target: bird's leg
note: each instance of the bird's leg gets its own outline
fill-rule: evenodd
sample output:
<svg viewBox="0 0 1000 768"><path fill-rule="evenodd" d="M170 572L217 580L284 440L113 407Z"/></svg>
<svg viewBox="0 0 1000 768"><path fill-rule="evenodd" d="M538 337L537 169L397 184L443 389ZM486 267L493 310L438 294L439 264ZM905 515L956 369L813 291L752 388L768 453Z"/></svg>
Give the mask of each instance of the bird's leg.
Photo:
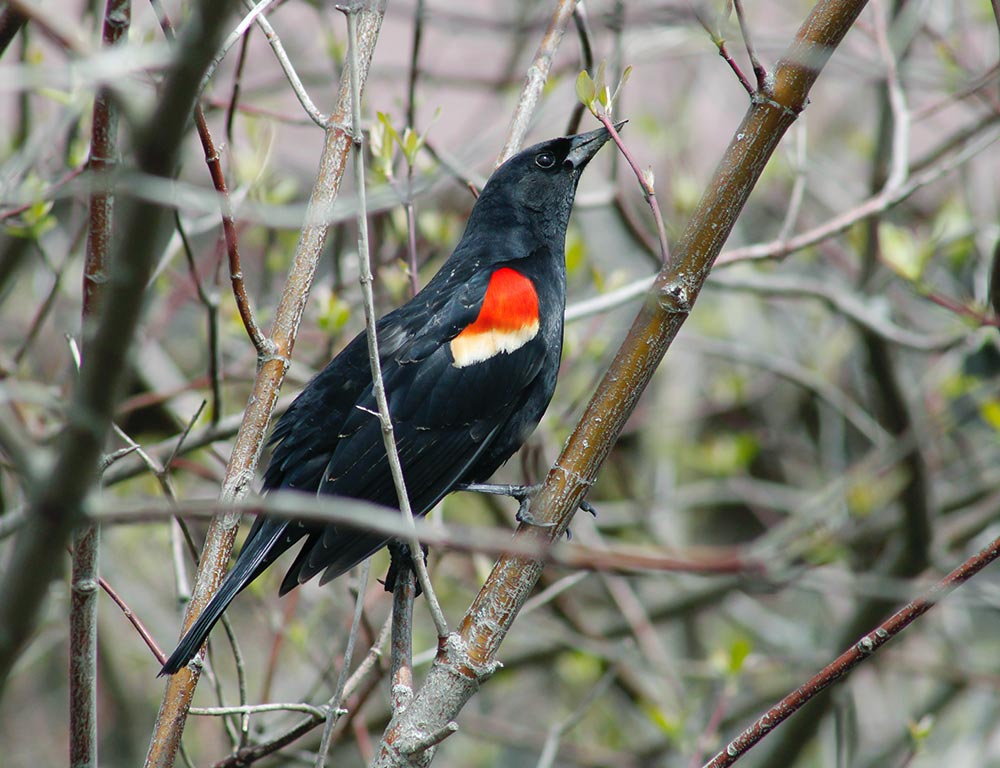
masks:
<svg viewBox="0 0 1000 768"><path fill-rule="evenodd" d="M531 500L541 487L541 484L531 485L523 485L480 483L465 483L456 485L455 490L492 494L512 497L519 502L519 508L515 518L519 523L546 528L553 527L554 523L542 523L535 520L529 509ZM588 502L582 499L578 508L597 518L597 510Z"/></svg>
<svg viewBox="0 0 1000 768"><path fill-rule="evenodd" d="M390 554L390 565L383 583L386 592L394 593L398 578L407 570L413 571L413 562L409 545L399 540L393 540L388 543L387 547ZM415 579L415 592L414 597L418 597L422 594L422 590L419 579ZM428 550L426 545L421 545L422 554L426 563Z"/></svg>

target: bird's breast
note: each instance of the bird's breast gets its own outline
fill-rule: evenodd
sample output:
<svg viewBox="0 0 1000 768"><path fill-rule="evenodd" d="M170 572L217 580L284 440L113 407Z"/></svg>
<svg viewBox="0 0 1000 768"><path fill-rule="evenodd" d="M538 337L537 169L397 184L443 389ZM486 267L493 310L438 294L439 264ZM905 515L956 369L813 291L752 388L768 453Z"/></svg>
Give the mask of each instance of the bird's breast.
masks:
<svg viewBox="0 0 1000 768"><path fill-rule="evenodd" d="M475 321L462 330L450 343L454 366L460 368L485 361L499 354L513 352L526 344L538 335L540 324L538 295L531 279L511 267L502 267L492 274L479 312Z"/></svg>

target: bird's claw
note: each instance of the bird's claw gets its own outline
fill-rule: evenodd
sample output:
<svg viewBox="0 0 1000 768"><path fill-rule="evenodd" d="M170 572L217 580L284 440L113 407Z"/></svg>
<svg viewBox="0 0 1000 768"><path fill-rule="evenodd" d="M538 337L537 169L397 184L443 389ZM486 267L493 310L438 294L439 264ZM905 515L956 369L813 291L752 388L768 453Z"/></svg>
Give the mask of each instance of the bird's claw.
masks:
<svg viewBox="0 0 1000 768"><path fill-rule="evenodd" d="M518 523L546 529L555 527L555 523L551 522L541 522L536 520L534 516L530 511L530 504L531 496L527 495L520 499L520 503L515 518Z"/></svg>
<svg viewBox="0 0 1000 768"><path fill-rule="evenodd" d="M519 508L515 518L517 522L540 528L550 528L555 527L555 523L537 521L529 510L531 500L540 489L542 484L532 485L522 485L479 483L464 483L456 486L455 490L459 490L508 496L519 502ZM578 506L582 510L597 518L597 509L586 500L581 500ZM566 532L567 539L571 539L571 532L568 528Z"/></svg>

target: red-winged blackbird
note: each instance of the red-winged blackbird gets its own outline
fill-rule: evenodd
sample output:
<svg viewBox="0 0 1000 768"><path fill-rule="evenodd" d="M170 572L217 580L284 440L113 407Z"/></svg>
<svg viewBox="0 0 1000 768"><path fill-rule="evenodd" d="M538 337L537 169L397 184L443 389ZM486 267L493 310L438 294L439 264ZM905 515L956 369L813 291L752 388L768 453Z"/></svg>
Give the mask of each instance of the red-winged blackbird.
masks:
<svg viewBox="0 0 1000 768"><path fill-rule="evenodd" d="M610 136L604 129L540 143L514 156L494 172L474 205L463 237L441 269L413 299L376 322L381 365L399 455L414 515L423 515L459 484L484 481L520 447L539 422L553 394L561 355L566 283L564 255L566 230L581 171ZM278 422L270 441L275 448L262 487L352 497L391 507L399 507L376 412L366 341L361 333L309 383ZM324 525L259 516L232 570L160 671L173 675L194 656L233 597L303 537L305 542L281 584L281 595L322 572L321 584L339 576L387 544L385 536Z"/></svg>

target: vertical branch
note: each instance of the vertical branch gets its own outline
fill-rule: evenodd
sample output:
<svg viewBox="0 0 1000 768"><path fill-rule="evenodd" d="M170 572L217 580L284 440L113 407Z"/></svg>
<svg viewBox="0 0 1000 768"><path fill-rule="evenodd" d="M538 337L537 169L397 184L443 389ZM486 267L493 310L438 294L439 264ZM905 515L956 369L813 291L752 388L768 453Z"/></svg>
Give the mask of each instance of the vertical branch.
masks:
<svg viewBox="0 0 1000 768"><path fill-rule="evenodd" d="M416 87L419 74L419 54L421 46L424 21L426 14L425 10L426 0L417 0L414 15L414 25L407 90L406 124L412 129L416 130Z"/></svg>
<svg viewBox="0 0 1000 768"><path fill-rule="evenodd" d="M262 447L267 426L287 370L298 329L329 228L329 218L339 190L351 144L349 81L346 72L341 79L337 105L327 124L323 151L299 240L277 310L270 340L274 351L262 357L225 475L220 496L227 501L237 501L249 492ZM172 766L200 672L193 663L168 678L146 761L147 766ZM192 597L183 623L182 634L194 622L218 587L226 571L239 523L239 512L230 512L215 517L208 530ZM363 88L384 14L385 0L370 0L359 18L360 81Z"/></svg>
<svg viewBox="0 0 1000 768"><path fill-rule="evenodd" d="M573 12L573 19L579 41L581 52L581 69L587 71L592 77L594 73L592 36L585 7L583 0L579 0ZM566 130L567 136L579 132L579 126L583 116L585 108L582 102L578 102L573 110Z"/></svg>
<svg viewBox="0 0 1000 768"><path fill-rule="evenodd" d="M390 669L391 707L394 714L401 714L412 700L413 692L412 651L412 629L413 605L416 594L414 575L410 569L399 569L393 594L392 622L390 646Z"/></svg>
<svg viewBox="0 0 1000 768"><path fill-rule="evenodd" d="M71 578L70 639L70 765L74 768L96 768L98 763L97 692L97 628L100 528L95 524L74 530ZM96 92L93 110L91 143L88 169L94 186L90 199L90 218L87 238L82 291L82 336L85 341L89 336L89 326L95 321L102 302L104 286L108 279L108 262L111 252L114 199L110 176L117 164L118 110L111 97L110 87L102 86ZM105 48L115 46L126 36L131 20L131 0L107 0L102 37ZM86 342L82 352L88 353Z"/></svg>
<svg viewBox="0 0 1000 768"><path fill-rule="evenodd" d="M74 768L97 765L97 649L98 569L100 537L99 525L88 525L74 532L71 583L70 628L70 765Z"/></svg>
<svg viewBox="0 0 1000 768"><path fill-rule="evenodd" d="M351 124L353 128L355 185L358 199L357 215L359 276L366 326L366 335L373 385L387 458L395 487L400 510L409 528L409 546L414 568L431 612L439 637L447 637L448 627L430 581L413 521L413 515L395 442L394 432L383 382L377 336L367 224L364 155L362 148L362 132L360 128L360 86L357 21L358 5L338 6L346 15L348 26L348 71L352 96Z"/></svg>
<svg viewBox="0 0 1000 768"><path fill-rule="evenodd" d="M419 74L419 58L425 15L425 0L417 0L414 16L414 25L407 93L406 124L412 131L416 132L416 87ZM411 296L416 294L419 290L418 260L416 246L416 218L413 197L413 184L414 164L404 150L407 162L407 177L404 204L407 222L407 247L411 289Z"/></svg>
<svg viewBox="0 0 1000 768"><path fill-rule="evenodd" d="M361 567L354 613L334 694L327 707L326 720L315 764L316 768L324 768L336 725L340 718L346 711L342 707L345 689L350 675L350 670L357 638L360 630L364 609L364 603L371 566L371 559L366 559Z"/></svg>

